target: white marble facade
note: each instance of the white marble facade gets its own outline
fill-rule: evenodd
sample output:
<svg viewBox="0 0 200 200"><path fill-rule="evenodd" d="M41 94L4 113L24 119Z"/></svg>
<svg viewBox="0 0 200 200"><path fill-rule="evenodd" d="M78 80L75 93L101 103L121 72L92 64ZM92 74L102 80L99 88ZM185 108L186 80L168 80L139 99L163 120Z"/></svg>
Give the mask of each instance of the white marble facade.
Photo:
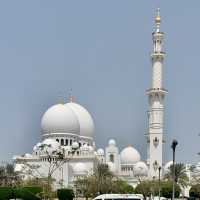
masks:
<svg viewBox="0 0 200 200"><path fill-rule="evenodd" d="M30 176L29 170L27 169L26 163L38 167L37 171L42 176L47 176L48 172L48 157L45 152L40 149L40 146L44 144L52 146L56 150L61 149L64 154L65 163L57 169L53 175L55 179L55 186L59 187L62 181L65 186L72 185L74 180L78 177L85 176L92 172L97 162L107 163L112 172L123 179L128 181L128 183L134 186L138 183L138 177L147 178L158 178L158 167L163 167L161 173L169 167L169 163L164 167L162 155L163 151L162 144L163 146L164 114L164 99L166 91L163 87L162 82L164 53L162 49L164 33L160 31L160 15L158 9L155 19L155 30L152 35L153 37L153 51L151 55L152 65L152 85L149 90L146 91L149 100L148 117L148 125L147 134L145 134L147 141L147 147L143 147L147 149L147 158L142 160L139 152L132 146L128 146L120 151L118 145L114 139L109 139L107 147L103 148L97 149L93 138L95 128L94 127L94 123L91 115L84 107L75 102L71 96L69 102L65 104L56 104L49 108L44 114L41 121L42 139L40 142L33 147L33 151L29 154L25 154L22 156L15 156L14 158L16 165L15 170L24 174L24 178ZM71 153L74 145L78 148L73 155Z"/></svg>

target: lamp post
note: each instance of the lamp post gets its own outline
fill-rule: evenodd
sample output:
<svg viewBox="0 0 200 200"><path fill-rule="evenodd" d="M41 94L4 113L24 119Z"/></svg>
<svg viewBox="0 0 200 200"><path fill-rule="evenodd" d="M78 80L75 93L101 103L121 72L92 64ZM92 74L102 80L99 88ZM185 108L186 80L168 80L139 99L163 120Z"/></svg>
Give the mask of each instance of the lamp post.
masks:
<svg viewBox="0 0 200 200"><path fill-rule="evenodd" d="M173 187L172 196L172 200L174 200L175 196L175 153L176 147L178 144L177 140L173 140L171 146L171 147L173 151Z"/></svg>
<svg viewBox="0 0 200 200"><path fill-rule="evenodd" d="M160 165L158 169L159 171L159 200L160 200L160 194L161 196L160 192L161 194L160 183L160 179L161 171L161 167Z"/></svg>

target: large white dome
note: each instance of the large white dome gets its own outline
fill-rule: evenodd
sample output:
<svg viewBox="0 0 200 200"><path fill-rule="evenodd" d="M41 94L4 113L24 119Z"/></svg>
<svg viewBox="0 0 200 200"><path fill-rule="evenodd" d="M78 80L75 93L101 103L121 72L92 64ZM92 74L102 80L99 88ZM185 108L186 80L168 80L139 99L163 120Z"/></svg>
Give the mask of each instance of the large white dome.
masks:
<svg viewBox="0 0 200 200"><path fill-rule="evenodd" d="M120 155L121 159L121 164L125 164L130 165L137 163L139 160L140 162L140 155L138 151L134 148L131 146L129 146L125 148L121 151Z"/></svg>
<svg viewBox="0 0 200 200"><path fill-rule="evenodd" d="M42 132L43 134L58 133L66 133L79 134L80 130L79 122L75 113L68 107L62 104L58 104L49 108L44 114L42 118L41 124Z"/></svg>
<svg viewBox="0 0 200 200"><path fill-rule="evenodd" d="M77 118L79 123L80 129L80 136L93 137L94 129L94 125L93 120L91 116L87 110L83 107L80 105L73 102L68 102L70 103L65 104L65 106L70 108L73 111Z"/></svg>

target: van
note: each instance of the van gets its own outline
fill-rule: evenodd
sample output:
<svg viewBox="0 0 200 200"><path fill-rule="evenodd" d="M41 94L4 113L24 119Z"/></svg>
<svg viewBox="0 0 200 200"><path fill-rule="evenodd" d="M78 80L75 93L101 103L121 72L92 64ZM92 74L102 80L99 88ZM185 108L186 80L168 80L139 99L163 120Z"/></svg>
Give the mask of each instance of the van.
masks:
<svg viewBox="0 0 200 200"><path fill-rule="evenodd" d="M94 200L143 200L143 195L139 194L103 194L101 195L100 195L93 199Z"/></svg>

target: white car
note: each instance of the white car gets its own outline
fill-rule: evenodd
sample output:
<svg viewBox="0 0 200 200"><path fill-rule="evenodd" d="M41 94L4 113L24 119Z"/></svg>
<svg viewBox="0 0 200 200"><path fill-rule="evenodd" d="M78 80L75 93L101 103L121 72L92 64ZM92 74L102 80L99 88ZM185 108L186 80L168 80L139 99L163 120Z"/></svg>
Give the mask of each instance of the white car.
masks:
<svg viewBox="0 0 200 200"><path fill-rule="evenodd" d="M101 195L100 195L93 199L94 200L143 200L143 195L139 194L103 194Z"/></svg>

